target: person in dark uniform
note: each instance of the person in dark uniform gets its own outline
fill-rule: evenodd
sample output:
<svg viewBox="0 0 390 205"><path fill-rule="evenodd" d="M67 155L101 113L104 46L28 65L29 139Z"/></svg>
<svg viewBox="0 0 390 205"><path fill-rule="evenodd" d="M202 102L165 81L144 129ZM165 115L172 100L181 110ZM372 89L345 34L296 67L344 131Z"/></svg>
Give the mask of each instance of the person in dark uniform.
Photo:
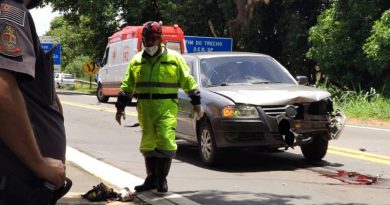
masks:
<svg viewBox="0 0 390 205"><path fill-rule="evenodd" d="M68 187L64 189L66 183L65 162L66 141L62 109L54 88L52 58L42 50L32 17L28 10L38 5L40 0L0 0L0 127L0 205L45 204L43 205L53 204L70 189L68 180Z"/></svg>

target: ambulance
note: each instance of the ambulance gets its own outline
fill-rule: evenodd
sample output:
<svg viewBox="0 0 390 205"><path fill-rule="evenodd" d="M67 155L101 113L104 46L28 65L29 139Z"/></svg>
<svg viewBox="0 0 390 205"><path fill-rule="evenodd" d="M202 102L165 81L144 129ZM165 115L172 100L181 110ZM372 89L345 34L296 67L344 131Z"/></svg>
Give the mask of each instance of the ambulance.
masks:
<svg viewBox="0 0 390 205"><path fill-rule="evenodd" d="M142 26L128 26L108 37L108 43L103 56L102 60L97 62L100 67L97 77L97 90L96 95L99 102L107 102L110 97L117 97L118 95L121 81L124 79L126 71L130 61L135 54L143 50L142 37ZM177 51L181 53L186 53L186 50L183 30L176 24L172 26L162 26L162 40L166 47Z"/></svg>

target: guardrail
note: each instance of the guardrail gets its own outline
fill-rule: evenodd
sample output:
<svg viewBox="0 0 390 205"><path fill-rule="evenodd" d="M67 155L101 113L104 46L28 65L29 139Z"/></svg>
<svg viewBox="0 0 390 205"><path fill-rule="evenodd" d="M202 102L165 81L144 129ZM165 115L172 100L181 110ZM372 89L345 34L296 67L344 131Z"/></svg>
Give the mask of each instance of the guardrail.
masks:
<svg viewBox="0 0 390 205"><path fill-rule="evenodd" d="M97 86L97 83L96 82L92 82L83 80L76 79L75 82L78 83L83 84L81 85L88 84L86 85L92 84L93 86Z"/></svg>
<svg viewBox="0 0 390 205"><path fill-rule="evenodd" d="M80 87L85 87L89 86L91 88L95 88L97 87L97 83L96 82L92 82L78 79L75 79L76 84L80 84L82 86Z"/></svg>

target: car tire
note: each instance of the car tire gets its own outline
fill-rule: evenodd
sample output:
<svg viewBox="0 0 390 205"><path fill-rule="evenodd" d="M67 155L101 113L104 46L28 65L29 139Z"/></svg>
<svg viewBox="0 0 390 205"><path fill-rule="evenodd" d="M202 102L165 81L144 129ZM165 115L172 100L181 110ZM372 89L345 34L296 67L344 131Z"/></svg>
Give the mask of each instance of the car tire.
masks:
<svg viewBox="0 0 390 205"><path fill-rule="evenodd" d="M99 83L96 91L96 95L99 102L103 102L104 103L108 102L109 98L109 97L103 95L102 88L101 84Z"/></svg>
<svg viewBox="0 0 390 205"><path fill-rule="evenodd" d="M327 152L328 146L328 140L325 136L319 135L315 135L317 136L313 136L312 142L308 144L301 145L301 149L302 153L307 160L312 161L318 161L322 160L325 156Z"/></svg>
<svg viewBox="0 0 390 205"><path fill-rule="evenodd" d="M58 88L62 88L61 87L60 83L56 83L56 87Z"/></svg>
<svg viewBox="0 0 390 205"><path fill-rule="evenodd" d="M215 137L210 125L211 124L206 121L200 124L198 138L199 153L202 161L206 166L212 166L216 164L217 163L217 159L220 153L219 149L216 146Z"/></svg>

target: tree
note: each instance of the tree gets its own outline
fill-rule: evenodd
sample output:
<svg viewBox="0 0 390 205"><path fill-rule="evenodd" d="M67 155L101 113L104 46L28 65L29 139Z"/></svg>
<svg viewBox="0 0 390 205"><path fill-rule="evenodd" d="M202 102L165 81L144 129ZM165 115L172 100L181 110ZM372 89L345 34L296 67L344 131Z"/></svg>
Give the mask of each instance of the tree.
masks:
<svg viewBox="0 0 390 205"><path fill-rule="evenodd" d="M90 57L80 55L82 56L78 56L73 59L64 67L64 72L69 73L76 74L76 77L79 78L86 78L88 75L83 71L82 66L83 65L90 60Z"/></svg>
<svg viewBox="0 0 390 205"><path fill-rule="evenodd" d="M294 1L284 0L281 1L271 1L268 3L260 3L254 7L253 13L253 17L249 22L249 27L240 31L238 38L234 39L238 42L238 49L248 51L260 52L271 55L288 68L293 75L304 75L308 76L310 81L314 84L316 77L315 61L308 59L305 55L309 48L308 41L308 32L309 28L315 25L317 17L328 5L328 0L322 0L311 1L299 0Z"/></svg>
<svg viewBox="0 0 390 205"><path fill-rule="evenodd" d="M88 34L82 33L83 40L79 46L83 46L84 51L84 55L89 56L94 59L102 55L107 43L107 38L113 33L120 28L120 25L124 23L119 19L121 12L114 7L116 2L126 2L121 0L107 0L103 1L97 0L91 0L87 1L79 0L43 0L47 4L51 4L54 10L58 11L63 14L64 18L68 23L83 31L88 31ZM76 33L80 31L76 29L71 31Z"/></svg>
<svg viewBox="0 0 390 205"><path fill-rule="evenodd" d="M310 29L309 41L312 45L307 54L309 58L315 60L318 64L322 72L325 73L331 82L341 85L345 85L349 87L356 86L361 86L366 89L373 87L377 88L383 85L383 79L378 79L376 75L368 69L370 64L363 51L363 45L370 34L371 29L375 20L379 19L384 10L389 8L389 0L331 0L332 6L319 16L318 24Z"/></svg>
<svg viewBox="0 0 390 205"><path fill-rule="evenodd" d="M89 21L89 19L85 17L81 17L80 24L73 24L66 20L61 16L54 19L51 23L50 30L45 34L51 36L55 36L60 39L62 50L62 63L63 67L66 67L68 63L72 62L76 58L81 55L88 56L92 54L92 52L84 49L84 45L87 44L86 39L91 38L94 34L89 30L84 28L83 26L85 22Z"/></svg>
<svg viewBox="0 0 390 205"><path fill-rule="evenodd" d="M371 36L367 40L363 47L364 51L368 58L370 66L369 67L371 73L381 76L387 74L387 77L390 77L389 72L390 74L390 9L383 13L381 19L376 21L371 32ZM390 80L390 78L387 79Z"/></svg>

